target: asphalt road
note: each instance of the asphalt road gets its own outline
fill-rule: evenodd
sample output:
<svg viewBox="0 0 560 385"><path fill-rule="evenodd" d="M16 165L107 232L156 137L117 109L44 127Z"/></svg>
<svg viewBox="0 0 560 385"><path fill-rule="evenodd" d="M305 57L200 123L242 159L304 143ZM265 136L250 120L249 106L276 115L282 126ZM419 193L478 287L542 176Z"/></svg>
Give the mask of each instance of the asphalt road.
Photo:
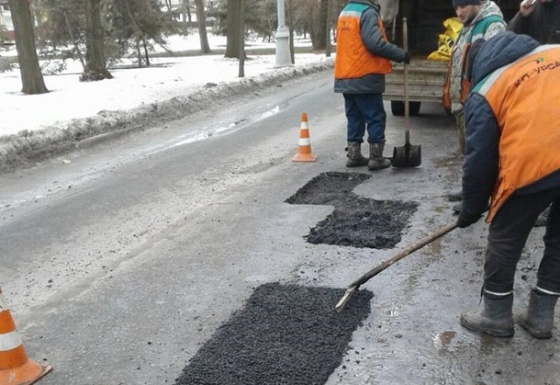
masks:
<svg viewBox="0 0 560 385"><path fill-rule="evenodd" d="M411 142L422 146L422 164L418 169L383 169L353 191L366 198L419 202L418 208L394 249L377 250L307 243L304 238L312 227L332 212L332 206L290 205L284 201L315 176L330 171L345 172L345 121L342 96L333 94L330 70L271 89L220 103L221 107L123 137L100 142L67 155L45 161L34 168L0 176L0 285L31 359L52 364L55 370L39 382L43 385L152 384L173 383L192 356L259 286L271 282L344 288L368 270L454 220L445 192L459 187L460 177L456 136L452 119L437 105L422 105L421 116L410 118ZM374 293L370 315L355 333L342 363L329 378L327 385L403 384L560 384L560 350L557 337L547 341L535 341L518 328L513 339L497 340L470 333L459 326L460 312L478 306L487 225L480 221L469 229L457 230L401 261L363 286ZM514 307L524 305L541 255L543 228L534 230L519 266ZM294 163L302 111L308 114L312 149L318 160L312 163ZM404 119L391 116L387 103L388 116L386 156L404 143Z"/></svg>

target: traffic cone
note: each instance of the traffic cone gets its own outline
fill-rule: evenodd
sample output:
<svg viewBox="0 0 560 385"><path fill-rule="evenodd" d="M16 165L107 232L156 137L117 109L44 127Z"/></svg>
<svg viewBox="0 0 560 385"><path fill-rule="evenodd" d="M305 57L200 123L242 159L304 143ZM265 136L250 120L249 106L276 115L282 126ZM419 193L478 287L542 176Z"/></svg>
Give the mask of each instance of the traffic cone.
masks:
<svg viewBox="0 0 560 385"><path fill-rule="evenodd" d="M298 151L296 155L292 159L292 161L297 162L312 162L316 161L316 156L312 153L309 133L307 115L304 111L301 116L301 121L299 141Z"/></svg>
<svg viewBox="0 0 560 385"><path fill-rule="evenodd" d="M30 385L35 383L53 370L52 366L39 364L28 359L20 337L16 329L15 324L7 307L0 287L0 385Z"/></svg>

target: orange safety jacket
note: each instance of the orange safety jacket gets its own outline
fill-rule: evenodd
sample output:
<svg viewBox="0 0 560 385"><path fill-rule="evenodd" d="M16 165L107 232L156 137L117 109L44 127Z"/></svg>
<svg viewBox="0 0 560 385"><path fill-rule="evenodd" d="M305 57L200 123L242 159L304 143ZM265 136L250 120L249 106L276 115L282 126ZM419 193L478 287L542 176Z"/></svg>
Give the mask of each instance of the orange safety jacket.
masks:
<svg viewBox="0 0 560 385"><path fill-rule="evenodd" d="M366 4L349 3L339 15L337 26L337 50L335 62L335 71L334 75L336 79L346 79L359 78L371 74L386 74L392 71L391 60L375 55L368 50L361 38L361 33L360 22L362 13L369 8ZM384 40L387 41L385 30L381 19L379 19L378 26L382 34Z"/></svg>
<svg viewBox="0 0 560 385"><path fill-rule="evenodd" d="M560 110L557 102L560 98L560 46L540 46L515 62L500 68L479 83L473 91L485 97L496 118L500 132L499 151L499 174L493 191L488 215L486 221L491 222L494 216L503 203L518 189L532 184L555 171L560 169Z"/></svg>

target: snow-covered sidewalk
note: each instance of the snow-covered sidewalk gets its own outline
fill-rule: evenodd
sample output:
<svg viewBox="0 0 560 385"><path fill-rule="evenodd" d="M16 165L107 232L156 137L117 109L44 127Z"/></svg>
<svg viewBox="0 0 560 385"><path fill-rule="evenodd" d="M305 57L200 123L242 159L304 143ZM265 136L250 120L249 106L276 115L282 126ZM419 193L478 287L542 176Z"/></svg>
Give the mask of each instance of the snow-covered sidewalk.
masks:
<svg viewBox="0 0 560 385"><path fill-rule="evenodd" d="M244 77L239 78L239 60L226 58L222 55L211 55L168 58L152 58L150 67L122 69L118 68L110 69L114 79L92 82L79 82L81 68L78 63L71 63L65 71L55 75L44 75L45 83L50 92L39 95L25 95L21 93L21 81L18 69L0 73L0 169L10 168L27 155L23 152L40 152L43 147L53 148L58 143L62 144L129 126L140 120L144 120L156 110L159 117L166 114L177 117L177 106L187 106L192 110L200 110L205 103L252 89L271 85L275 82L287 80L313 72L332 68L334 58L323 54L295 54L295 65L277 68L275 55L254 55L248 50L248 58L245 62Z"/></svg>
<svg viewBox="0 0 560 385"><path fill-rule="evenodd" d="M177 97L183 97L206 86L218 85L222 83L237 83L244 79L238 77L239 66L238 60L225 58L221 55L211 55L177 58L153 58L150 67L110 70L115 79L93 82L82 82L78 81L81 70L80 66L75 63L61 74L44 76L45 83L50 92L46 94L36 95L25 95L20 92L22 87L19 70L14 70L0 74L0 136L12 135L24 130L34 131L53 126L60 126L70 120L95 116L101 111L129 110L143 105L161 102ZM275 55L270 55L250 56L245 62L245 79L273 77L280 69L275 68ZM327 61L324 54L297 54L295 68L315 63L321 64Z"/></svg>

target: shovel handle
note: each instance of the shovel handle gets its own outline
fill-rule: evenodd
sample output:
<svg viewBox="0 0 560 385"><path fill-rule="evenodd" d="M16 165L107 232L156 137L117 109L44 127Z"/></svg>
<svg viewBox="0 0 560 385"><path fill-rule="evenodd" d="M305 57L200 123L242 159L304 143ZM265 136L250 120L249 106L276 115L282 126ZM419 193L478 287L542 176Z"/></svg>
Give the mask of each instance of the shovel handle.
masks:
<svg viewBox="0 0 560 385"><path fill-rule="evenodd" d="M446 226L405 249L393 257L367 272L351 284L349 288L353 288L357 289L358 287L383 271L401 259L409 255L441 237L458 227L457 224L453 223Z"/></svg>
<svg viewBox="0 0 560 385"><path fill-rule="evenodd" d="M409 123L409 108L408 75L408 64L404 63L404 107L405 117L404 115L405 121L405 141L407 144L410 142ZM403 48L408 54L408 34L407 19L405 16L403 19Z"/></svg>

